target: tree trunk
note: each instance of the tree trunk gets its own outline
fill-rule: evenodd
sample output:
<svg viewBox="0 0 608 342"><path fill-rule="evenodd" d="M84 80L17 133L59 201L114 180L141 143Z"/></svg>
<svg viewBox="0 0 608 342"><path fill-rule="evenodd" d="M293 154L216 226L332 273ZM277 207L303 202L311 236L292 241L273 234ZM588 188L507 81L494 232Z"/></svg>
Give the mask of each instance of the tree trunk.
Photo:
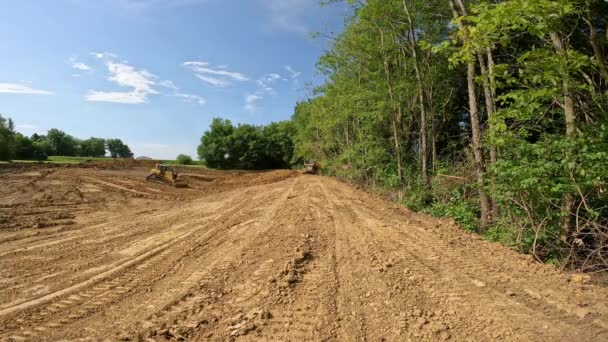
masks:
<svg viewBox="0 0 608 342"><path fill-rule="evenodd" d="M486 50L486 54L488 63L488 77L490 85L490 93L492 97L492 108L493 110L491 115L494 116L497 110L496 99L495 76L495 64L492 51L492 47L488 47ZM490 197L491 210L492 220L495 220L499 214L499 210L496 202L494 198ZM489 149L490 161L493 164L497 162L497 149L495 145L491 144ZM495 187L496 181L494 176L492 182L493 189L495 192ZM489 127L492 128L492 123L489 115Z"/></svg>
<svg viewBox="0 0 608 342"><path fill-rule="evenodd" d="M482 87L483 89L487 115L488 126L491 126L491 120L496 111L496 107L495 98L493 94L491 83L491 75L489 69L490 60L488 59L487 67L486 62L487 53L485 55L480 51L477 52L477 57L480 67L482 79ZM489 204L488 221L493 221L496 204L491 197L489 200ZM490 163L496 163L496 150L495 146L491 145L489 146L490 154Z"/></svg>
<svg viewBox="0 0 608 342"><path fill-rule="evenodd" d="M384 68L386 77L389 95L393 109L392 117L393 137L397 162L397 171L399 183L401 184L403 178L402 175L402 171L401 148L400 144L401 132L401 121L400 117L401 115L400 111L395 110L397 106L395 104L394 95L392 89L392 81L389 63L387 55L385 57L384 48L385 47L384 40L384 35L383 31L379 27L380 34Z"/></svg>
<svg viewBox="0 0 608 342"><path fill-rule="evenodd" d="M418 57L418 49L414 31L413 23L409 9L405 0L403 0L403 5L407 18L409 26L409 31L412 56L414 60L414 66L416 78L418 85L418 96L420 103L420 148L421 172L424 184L428 185L429 181L428 176L428 168L427 129L427 116L424 98L424 90L422 72L421 73Z"/></svg>
<svg viewBox="0 0 608 342"><path fill-rule="evenodd" d="M495 80L495 64L492 52L492 47L486 49L486 54L488 62L488 76L490 84L490 93L492 97L492 115L496 114L496 89L494 84ZM495 146L490 146L490 161L494 164L497 160L497 151Z"/></svg>
<svg viewBox="0 0 608 342"><path fill-rule="evenodd" d="M490 205L489 197L484 190L485 182L485 167L483 149L481 141L481 131L475 80L476 76L474 57L470 56L471 57L467 63L467 83L469 103L469 107L472 135L472 147L475 161L476 175L479 189L480 203L480 227L483 232L487 229L489 221ZM450 5L455 19L467 14L466 9L462 0L449 0ZM462 21L458 21L459 29L464 33L466 29ZM467 38L466 33L463 37L465 45Z"/></svg>
<svg viewBox="0 0 608 342"><path fill-rule="evenodd" d="M608 70L605 63L604 55L597 36L597 29L593 23L592 18L588 10L587 9L586 18L583 18L589 28L589 41L594 53L595 58L598 62L598 65L600 72L601 77L603 78L605 82L608 82ZM608 29L607 34L608 36Z"/></svg>
<svg viewBox="0 0 608 342"><path fill-rule="evenodd" d="M562 60L561 73L562 81L564 109L566 128L566 138L569 140L573 139L576 134L575 115L574 101L570 83L568 71L566 68L567 52L561 37L558 32L550 32L550 37L555 50ZM571 232L571 222L572 224L571 213L573 212L574 204L574 200L572 194L564 194L562 209L566 214L562 219L561 225L564 232Z"/></svg>

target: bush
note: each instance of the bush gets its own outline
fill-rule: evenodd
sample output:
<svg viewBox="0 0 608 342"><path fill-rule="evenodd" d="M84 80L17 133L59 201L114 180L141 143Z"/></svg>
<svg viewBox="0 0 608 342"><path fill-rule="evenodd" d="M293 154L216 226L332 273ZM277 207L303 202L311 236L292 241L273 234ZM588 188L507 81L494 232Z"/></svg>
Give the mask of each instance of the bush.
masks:
<svg viewBox="0 0 608 342"><path fill-rule="evenodd" d="M429 208L422 211L437 217L446 217L454 219L459 225L468 230L473 232L477 231L479 222L478 218L479 214L479 209L474 203L470 203L461 199L442 204L441 202L435 203Z"/></svg>
<svg viewBox="0 0 608 342"><path fill-rule="evenodd" d="M184 165L189 165L193 164L193 159L189 155L181 154L177 156L176 160L177 164Z"/></svg>

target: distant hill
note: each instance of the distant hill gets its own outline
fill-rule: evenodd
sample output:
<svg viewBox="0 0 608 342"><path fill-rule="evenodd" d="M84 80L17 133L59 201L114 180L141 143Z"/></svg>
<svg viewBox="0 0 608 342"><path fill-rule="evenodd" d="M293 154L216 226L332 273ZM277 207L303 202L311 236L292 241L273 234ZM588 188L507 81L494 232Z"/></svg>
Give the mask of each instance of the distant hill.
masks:
<svg viewBox="0 0 608 342"><path fill-rule="evenodd" d="M152 158L145 156L139 156L141 157L137 157L136 160L153 160Z"/></svg>

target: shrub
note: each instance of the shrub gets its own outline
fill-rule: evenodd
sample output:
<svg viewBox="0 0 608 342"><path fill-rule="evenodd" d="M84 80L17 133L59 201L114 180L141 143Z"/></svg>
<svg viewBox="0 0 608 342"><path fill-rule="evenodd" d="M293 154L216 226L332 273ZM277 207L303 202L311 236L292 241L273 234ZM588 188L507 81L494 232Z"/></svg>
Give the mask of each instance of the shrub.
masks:
<svg viewBox="0 0 608 342"><path fill-rule="evenodd" d="M176 160L177 164L184 165L189 165L193 164L193 159L189 155L181 154L177 156Z"/></svg>

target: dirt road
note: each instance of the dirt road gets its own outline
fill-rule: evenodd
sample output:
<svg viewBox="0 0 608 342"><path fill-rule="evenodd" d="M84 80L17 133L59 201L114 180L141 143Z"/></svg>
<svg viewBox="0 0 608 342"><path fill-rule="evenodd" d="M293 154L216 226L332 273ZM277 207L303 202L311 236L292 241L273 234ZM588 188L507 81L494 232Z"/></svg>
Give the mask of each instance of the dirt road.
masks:
<svg viewBox="0 0 608 342"><path fill-rule="evenodd" d="M575 281L566 275L462 231L452 223L415 214L330 178L281 172L251 174L191 175L192 189L170 189L137 181L144 170L123 171L57 169L49 170L20 170L0 176L6 186L0 206L0 252L0 340L150 340L403 341L435 340L474 341L603 341L608 340L608 290ZM31 197L45 189L56 189L32 205ZM18 190L23 182L36 191Z"/></svg>

